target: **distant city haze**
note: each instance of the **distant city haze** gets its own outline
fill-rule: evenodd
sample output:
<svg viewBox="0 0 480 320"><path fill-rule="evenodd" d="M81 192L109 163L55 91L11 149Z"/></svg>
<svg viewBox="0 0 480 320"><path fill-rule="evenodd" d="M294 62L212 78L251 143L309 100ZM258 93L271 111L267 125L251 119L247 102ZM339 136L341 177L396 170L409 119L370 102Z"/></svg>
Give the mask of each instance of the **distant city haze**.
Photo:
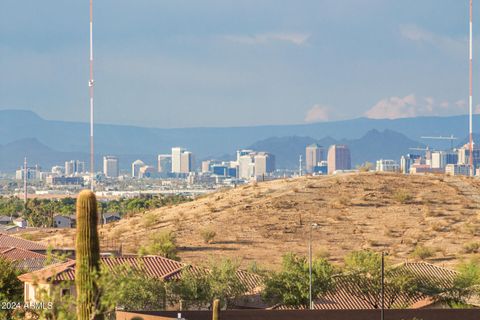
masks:
<svg viewBox="0 0 480 320"><path fill-rule="evenodd" d="M270 0L258 1L209 0L195 1L128 1L98 0L94 7L96 106L96 120L101 123L124 124L163 128L300 124L366 117L373 119L457 115L467 113L468 87L468 1L321 0L283 1ZM88 122L88 1L52 1L5 1L0 8L0 109L29 109L48 119ZM474 58L480 57L480 5L474 4ZM474 92L474 106L478 106L480 93ZM479 72L474 73L474 83L480 83ZM479 67L474 59L474 69Z"/></svg>

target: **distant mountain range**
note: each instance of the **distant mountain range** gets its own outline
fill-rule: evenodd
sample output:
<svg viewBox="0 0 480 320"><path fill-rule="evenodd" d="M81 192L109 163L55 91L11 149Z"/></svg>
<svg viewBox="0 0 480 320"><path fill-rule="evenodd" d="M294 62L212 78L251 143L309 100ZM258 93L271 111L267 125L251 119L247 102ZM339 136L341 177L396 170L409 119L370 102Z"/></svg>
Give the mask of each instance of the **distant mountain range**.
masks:
<svg viewBox="0 0 480 320"><path fill-rule="evenodd" d="M408 152L408 148L428 144L433 147L449 147L449 141L420 141L420 136L454 135L463 140L467 134L467 116L454 116L450 117L424 117L389 120L382 120L362 118L340 121L309 124L247 127L187 128L166 129L119 125L96 124L95 148L97 155L97 169L101 167L101 156L105 154L119 155L122 169L128 168L132 160L138 158L155 165L156 154L169 153L172 146L182 146L194 152L198 161L207 158L222 158L240 148L248 147L259 150L270 151L276 155L278 167L296 167L298 163L298 155L303 154L305 145L315 142L325 146L335 143L344 143L349 145L352 151L352 161L356 164L366 161L372 161L381 157L398 159L401 154ZM37 163L45 167L57 164L69 159L88 159L89 141L89 128L88 123L45 120L31 111L17 110L0 110L0 171L11 171L21 165L24 155L28 157L31 163ZM478 123L480 116L475 116L474 121Z"/></svg>

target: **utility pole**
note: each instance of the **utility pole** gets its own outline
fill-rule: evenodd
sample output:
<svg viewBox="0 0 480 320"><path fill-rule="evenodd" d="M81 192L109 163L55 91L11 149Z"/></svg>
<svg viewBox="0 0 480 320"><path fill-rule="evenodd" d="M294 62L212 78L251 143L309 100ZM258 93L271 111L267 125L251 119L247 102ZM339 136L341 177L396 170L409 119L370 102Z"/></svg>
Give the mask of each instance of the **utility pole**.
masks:
<svg viewBox="0 0 480 320"><path fill-rule="evenodd" d="M310 218L309 238L309 309L312 310L313 310L312 288L312 228L313 228L311 219Z"/></svg>
<svg viewBox="0 0 480 320"><path fill-rule="evenodd" d="M385 299L385 256L389 254L383 251L382 250L381 257L381 320L384 320L384 316L385 304L384 305Z"/></svg>
<svg viewBox="0 0 480 320"><path fill-rule="evenodd" d="M309 256L309 309L313 311L313 301L312 288L313 278L312 280L313 275L312 268L313 270L312 253L312 234L313 228L315 228L319 226L317 224L312 222L312 216L310 212L309 235L309 242L308 246Z"/></svg>

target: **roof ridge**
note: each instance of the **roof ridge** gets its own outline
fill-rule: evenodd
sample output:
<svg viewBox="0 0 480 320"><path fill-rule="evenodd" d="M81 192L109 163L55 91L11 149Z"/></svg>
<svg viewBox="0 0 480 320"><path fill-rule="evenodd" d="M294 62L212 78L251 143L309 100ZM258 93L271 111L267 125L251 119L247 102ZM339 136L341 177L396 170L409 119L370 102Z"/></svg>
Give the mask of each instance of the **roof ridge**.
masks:
<svg viewBox="0 0 480 320"><path fill-rule="evenodd" d="M0 252L1 253L3 253L1 254L7 253L13 250L14 249L16 248L14 247L8 247L8 248Z"/></svg>
<svg viewBox="0 0 480 320"><path fill-rule="evenodd" d="M406 265L410 264L421 265L425 265L437 268L448 271L457 273L459 272L453 269L449 268L448 268L444 266L440 266L429 262L423 261L417 261L419 262L413 261L415 262L404 262L401 264Z"/></svg>
<svg viewBox="0 0 480 320"><path fill-rule="evenodd" d="M39 246L41 246L47 248L47 246L41 243L34 241L25 239L21 237L14 236L9 234L1 233L0 231L0 237L4 236L5 237L14 239L28 243L32 245Z"/></svg>

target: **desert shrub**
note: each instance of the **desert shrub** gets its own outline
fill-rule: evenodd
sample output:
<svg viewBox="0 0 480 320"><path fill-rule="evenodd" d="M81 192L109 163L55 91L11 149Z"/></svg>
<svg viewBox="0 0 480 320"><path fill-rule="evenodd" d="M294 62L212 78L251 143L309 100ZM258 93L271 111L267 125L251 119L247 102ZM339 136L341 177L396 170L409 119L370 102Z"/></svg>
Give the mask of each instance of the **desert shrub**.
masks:
<svg viewBox="0 0 480 320"><path fill-rule="evenodd" d="M430 226L433 231L440 232L446 231L446 225L444 223L440 222L433 222Z"/></svg>
<svg viewBox="0 0 480 320"><path fill-rule="evenodd" d="M419 245L417 246L416 246L411 255L412 257L417 259L424 260L430 258L434 256L435 252L432 248L425 246Z"/></svg>
<svg viewBox="0 0 480 320"><path fill-rule="evenodd" d="M204 242L204 243L208 244L212 242L216 236L216 232L210 229L205 229L200 232L200 234Z"/></svg>
<svg viewBox="0 0 480 320"><path fill-rule="evenodd" d="M157 216L154 212L150 212L146 214L145 214L142 219L142 225L145 227L149 227L153 225L157 222Z"/></svg>
<svg viewBox="0 0 480 320"><path fill-rule="evenodd" d="M476 236L480 231L480 227L478 225L470 223L466 223L463 228L464 228L465 232L473 236Z"/></svg>
<svg viewBox="0 0 480 320"><path fill-rule="evenodd" d="M330 203L330 207L336 209L341 209L351 205L351 199L345 196L342 196L334 200Z"/></svg>
<svg viewBox="0 0 480 320"><path fill-rule="evenodd" d="M117 227L113 232L112 237L116 239L120 239L123 234L127 231L127 228L124 226L120 226L122 227Z"/></svg>
<svg viewBox="0 0 480 320"><path fill-rule="evenodd" d="M139 251L139 255L159 255L171 259L176 260L180 260L177 254L178 251L176 238L174 232L165 231L152 235L149 240L149 244L141 247Z"/></svg>
<svg viewBox="0 0 480 320"><path fill-rule="evenodd" d="M359 170L361 172L367 172L373 169L374 167L373 163L366 161L368 162L362 163L364 164L358 165L356 166L357 170Z"/></svg>
<svg viewBox="0 0 480 320"><path fill-rule="evenodd" d="M463 247L463 251L466 253L478 253L480 248L480 243L478 242L472 242L470 243L466 243Z"/></svg>
<svg viewBox="0 0 480 320"><path fill-rule="evenodd" d="M409 203L413 198L412 195L405 190L397 190L393 195L393 197L398 203L403 204Z"/></svg>
<svg viewBox="0 0 480 320"><path fill-rule="evenodd" d="M328 259L331 255L329 251L325 248L320 248L322 249L317 250L314 255L316 258L323 259Z"/></svg>

